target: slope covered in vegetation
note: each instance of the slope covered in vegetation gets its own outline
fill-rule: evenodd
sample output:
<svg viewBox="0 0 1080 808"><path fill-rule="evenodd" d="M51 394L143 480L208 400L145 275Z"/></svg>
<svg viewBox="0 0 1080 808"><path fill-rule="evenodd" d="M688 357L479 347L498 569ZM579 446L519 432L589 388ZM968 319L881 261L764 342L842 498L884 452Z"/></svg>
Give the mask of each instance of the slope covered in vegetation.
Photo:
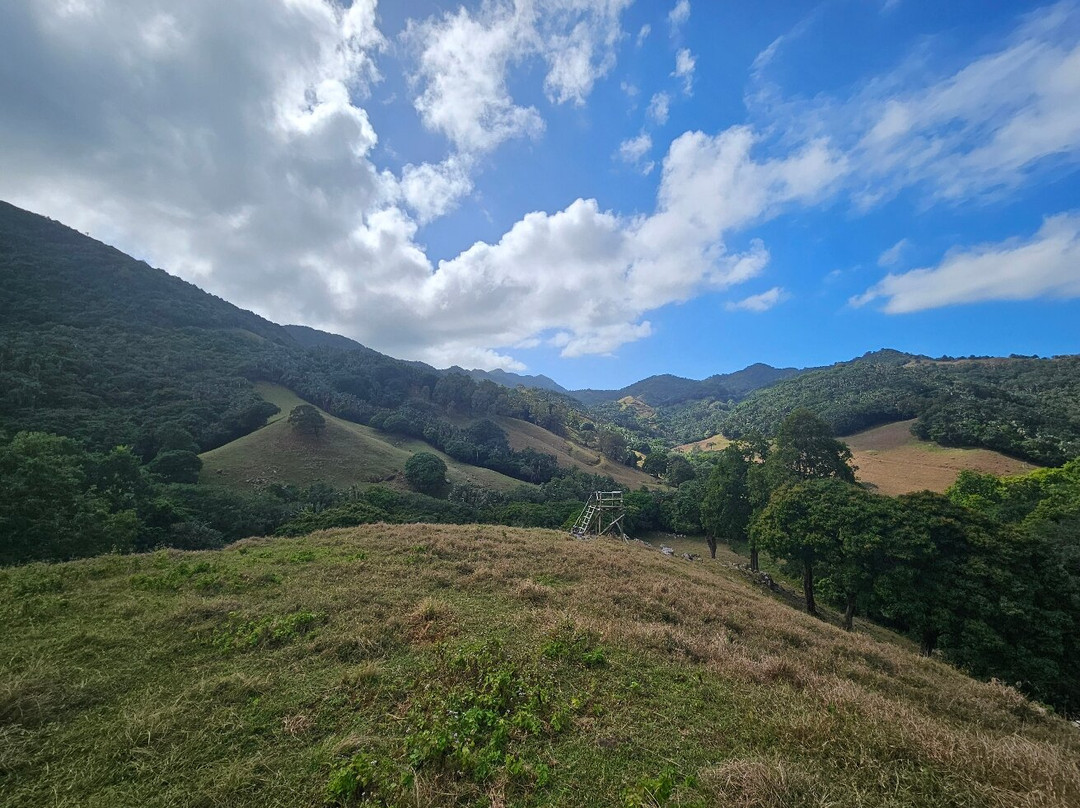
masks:
<svg viewBox="0 0 1080 808"><path fill-rule="evenodd" d="M837 434L849 435L881 424L915 418L914 434L943 445L982 447L1041 464L1058 465L1080 454L1080 356L1064 356L1051 359L1022 358L971 360L935 360L887 350L822 369L810 371L749 395L724 421L723 433L732 438L756 432L770 436L787 414L803 406L822 416Z"/></svg>
<svg viewBox="0 0 1080 808"><path fill-rule="evenodd" d="M377 525L296 539L248 540L219 551L118 556L0 571L0 639L6 651L0 703L3 780L0 805L230 806L518 804L523 805L927 806L1072 806L1080 802L1080 732L1002 684L977 683L939 661L919 657L884 631L849 633L799 612L721 562L685 562L640 545L608 540L583 543L553 532L499 528Z"/></svg>

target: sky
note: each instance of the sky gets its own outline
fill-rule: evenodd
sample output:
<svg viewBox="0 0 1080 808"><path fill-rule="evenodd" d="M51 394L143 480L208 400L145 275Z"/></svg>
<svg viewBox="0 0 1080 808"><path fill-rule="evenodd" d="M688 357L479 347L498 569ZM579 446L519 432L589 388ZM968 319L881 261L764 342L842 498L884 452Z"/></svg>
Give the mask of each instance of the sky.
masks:
<svg viewBox="0 0 1080 808"><path fill-rule="evenodd" d="M568 388L617 388L659 372L699 379L759 362L800 367L832 363L885 347L938 356L1077 353L1080 347L1080 4L971 0L756 0L486 0L482 2L281 0L16 0L0 4L0 198L67 224L276 322L303 324L348 336L397 358L548 375Z"/></svg>

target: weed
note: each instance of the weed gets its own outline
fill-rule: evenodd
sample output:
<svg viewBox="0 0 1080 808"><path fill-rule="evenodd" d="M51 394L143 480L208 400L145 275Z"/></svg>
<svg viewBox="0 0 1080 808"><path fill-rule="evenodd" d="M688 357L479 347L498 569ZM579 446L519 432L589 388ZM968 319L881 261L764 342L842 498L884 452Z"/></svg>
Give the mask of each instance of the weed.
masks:
<svg viewBox="0 0 1080 808"><path fill-rule="evenodd" d="M217 649L223 652L250 650L259 647L271 647L283 645L309 632L316 626L324 622L328 616L322 613L305 610L301 610L283 615L268 615L255 620L239 621L237 613L230 613L230 626L214 638L214 644Z"/></svg>
<svg viewBox="0 0 1080 808"><path fill-rule="evenodd" d="M608 663L603 649L594 645L595 637L587 632L579 632L571 621L565 621L559 625L542 648L542 653L550 659L571 661L588 668L604 667Z"/></svg>

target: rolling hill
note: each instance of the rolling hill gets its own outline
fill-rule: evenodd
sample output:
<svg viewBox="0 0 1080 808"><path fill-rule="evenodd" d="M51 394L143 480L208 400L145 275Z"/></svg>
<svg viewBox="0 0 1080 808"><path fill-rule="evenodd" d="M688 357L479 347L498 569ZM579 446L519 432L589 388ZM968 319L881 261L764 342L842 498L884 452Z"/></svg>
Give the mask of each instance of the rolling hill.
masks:
<svg viewBox="0 0 1080 808"><path fill-rule="evenodd" d="M726 564L669 558L646 546L611 540L578 542L561 533L478 526L376 525L295 539L245 540L221 551L117 556L0 570L0 640L7 653L0 688L2 805L221 806L427 805L674 806L1040 806L1066 808L1080 803L1080 731L1001 683L977 683L942 662L917 656L904 640L862 624L853 634L802 613Z"/></svg>
<svg viewBox="0 0 1080 808"><path fill-rule="evenodd" d="M502 491L510 490L525 483L491 470L461 463L419 440L397 437L323 413L327 428L316 437L297 433L284 418L292 408L305 402L281 386L263 383L255 386L260 395L280 408L280 413L264 427L201 456L203 463L200 482L209 485L222 485L240 490L257 490L275 482L301 486L321 481L338 488L379 483L402 489L407 487L403 477L404 464L415 452L424 451L438 454L446 464L450 481L456 484L471 484Z"/></svg>

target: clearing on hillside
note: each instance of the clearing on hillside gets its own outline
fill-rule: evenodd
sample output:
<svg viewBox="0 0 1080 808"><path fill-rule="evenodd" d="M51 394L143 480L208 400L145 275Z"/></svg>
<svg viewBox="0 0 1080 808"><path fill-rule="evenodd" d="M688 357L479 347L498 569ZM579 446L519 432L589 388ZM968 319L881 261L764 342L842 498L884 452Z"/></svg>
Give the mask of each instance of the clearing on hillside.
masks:
<svg viewBox="0 0 1080 808"><path fill-rule="evenodd" d="M511 447L516 450L531 448L541 452L555 455L559 465L563 467L576 467L589 473L610 476L619 484L635 490L643 486L650 488L661 488L655 478L637 469L611 461L597 450L589 449L528 422L506 417L498 417L493 420L506 431Z"/></svg>
<svg viewBox="0 0 1080 808"><path fill-rule="evenodd" d="M264 398L280 407L282 411L266 425L252 433L202 455L203 467L199 482L236 488L261 488L273 482L304 486L320 480L339 488L378 483L402 489L407 489L403 474L405 464L414 453L421 451L431 452L441 457L448 467L448 476L452 483L470 483L498 490L510 490L526 483L491 470L462 463L419 440L391 435L320 412L326 421L326 428L318 437L297 433L285 420L292 408L305 402L287 389L276 385L260 384L256 389Z"/></svg>
<svg viewBox="0 0 1080 808"><path fill-rule="evenodd" d="M575 541L563 533L492 526L373 525L291 539L248 539L220 551L169 551L0 570L0 642L6 653L0 695L1 806L57 805L164 806L489 805L560 806L960 806L1068 808L1080 804L1080 731L1003 685L977 683L947 665L858 631L851 634L794 610L720 562L689 562L622 540Z"/></svg>
<svg viewBox="0 0 1080 808"><path fill-rule="evenodd" d="M684 444L674 447L673 451L689 454L694 451L721 451L733 442L719 434L698 441Z"/></svg>
<svg viewBox="0 0 1080 808"><path fill-rule="evenodd" d="M966 469L994 474L999 476L1021 474L1036 469L1034 465L985 449L946 448L917 438L909 431L915 420L907 420L874 428L842 439L851 448L859 480L871 484L881 493L895 495L923 490L942 492L952 485L960 471Z"/></svg>

